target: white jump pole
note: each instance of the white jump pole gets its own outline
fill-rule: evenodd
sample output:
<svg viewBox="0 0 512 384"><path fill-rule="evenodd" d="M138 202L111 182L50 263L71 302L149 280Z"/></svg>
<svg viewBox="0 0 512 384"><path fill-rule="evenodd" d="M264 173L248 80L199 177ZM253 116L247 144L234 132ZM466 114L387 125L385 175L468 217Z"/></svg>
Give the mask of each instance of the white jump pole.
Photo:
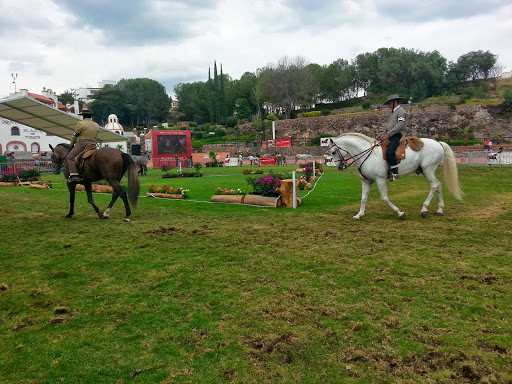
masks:
<svg viewBox="0 0 512 384"><path fill-rule="evenodd" d="M179 162L179 173L181 174L182 173L182 169L181 162Z"/></svg>
<svg viewBox="0 0 512 384"><path fill-rule="evenodd" d="M316 177L315 166L315 162L313 159L313 177L317 178Z"/></svg>
<svg viewBox="0 0 512 384"><path fill-rule="evenodd" d="M275 140L275 121L272 121L272 139Z"/></svg>
<svg viewBox="0 0 512 384"><path fill-rule="evenodd" d="M294 171L292 171L293 187L293 209L296 209L297 205L296 199L297 201L296 190L296 172Z"/></svg>

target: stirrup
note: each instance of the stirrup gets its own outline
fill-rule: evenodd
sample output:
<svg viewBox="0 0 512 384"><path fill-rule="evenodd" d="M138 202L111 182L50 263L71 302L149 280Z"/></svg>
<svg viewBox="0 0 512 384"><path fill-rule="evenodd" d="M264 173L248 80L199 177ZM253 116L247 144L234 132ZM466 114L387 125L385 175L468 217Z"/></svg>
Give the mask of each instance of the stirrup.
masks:
<svg viewBox="0 0 512 384"><path fill-rule="evenodd" d="M71 175L69 176L67 181L71 183L78 182L80 182L82 180L79 175Z"/></svg>

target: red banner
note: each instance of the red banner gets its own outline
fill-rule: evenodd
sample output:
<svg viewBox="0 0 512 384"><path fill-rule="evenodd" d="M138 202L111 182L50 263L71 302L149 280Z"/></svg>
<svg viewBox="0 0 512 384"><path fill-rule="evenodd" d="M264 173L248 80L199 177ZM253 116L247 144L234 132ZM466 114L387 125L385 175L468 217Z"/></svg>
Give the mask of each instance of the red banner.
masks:
<svg viewBox="0 0 512 384"><path fill-rule="evenodd" d="M268 147L291 147L291 138L289 139L284 139L268 140Z"/></svg>
<svg viewBox="0 0 512 384"><path fill-rule="evenodd" d="M291 138L287 139L277 139L276 142L276 146L279 147L291 147Z"/></svg>
<svg viewBox="0 0 512 384"><path fill-rule="evenodd" d="M275 165L276 163L276 158L272 157L273 158L261 158L261 165Z"/></svg>

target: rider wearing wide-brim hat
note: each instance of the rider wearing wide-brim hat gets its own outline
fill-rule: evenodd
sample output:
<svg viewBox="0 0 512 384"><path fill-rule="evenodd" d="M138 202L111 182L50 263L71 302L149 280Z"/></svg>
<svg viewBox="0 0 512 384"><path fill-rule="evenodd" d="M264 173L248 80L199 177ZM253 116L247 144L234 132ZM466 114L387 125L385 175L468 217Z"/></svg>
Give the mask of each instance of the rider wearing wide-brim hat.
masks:
<svg viewBox="0 0 512 384"><path fill-rule="evenodd" d="M398 171L398 162L396 158L396 153L400 140L402 137L402 133L406 128L407 115L405 109L401 106L399 101L404 99L396 94L394 94L389 96L383 104L387 105L393 110L387 124L386 130L376 138L382 141L389 139L389 143L386 150L386 157L392 174L391 175L390 181L394 181L400 177Z"/></svg>
<svg viewBox="0 0 512 384"><path fill-rule="evenodd" d="M92 144L96 146L96 137L99 132L99 125L92 120L92 113L84 103L82 110L79 114L83 116L83 120L79 121L76 126L73 136L70 142L71 149L67 156L67 163L69 174L68 182L79 182L80 179L75 162L75 158L88 146Z"/></svg>

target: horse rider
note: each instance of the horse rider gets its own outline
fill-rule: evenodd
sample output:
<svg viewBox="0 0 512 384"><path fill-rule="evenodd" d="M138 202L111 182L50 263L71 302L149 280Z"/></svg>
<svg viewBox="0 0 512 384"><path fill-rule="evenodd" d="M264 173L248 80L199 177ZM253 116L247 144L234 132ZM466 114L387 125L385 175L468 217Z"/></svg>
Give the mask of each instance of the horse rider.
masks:
<svg viewBox="0 0 512 384"><path fill-rule="evenodd" d="M405 109L400 104L400 100L404 99L396 94L393 94L388 97L384 104L391 108L392 112L387 124L386 130L376 138L381 141L390 140L386 150L386 156L391 172L391 176L390 181L395 181L400 177L398 171L398 162L396 158L396 153L400 140L402 137L402 133L406 128L407 115Z"/></svg>
<svg viewBox="0 0 512 384"><path fill-rule="evenodd" d="M68 182L80 182L81 180L75 163L75 159L87 146L92 144L96 145L96 137L99 132L99 125L92 120L92 113L84 103L82 110L79 114L83 116L83 120L79 121L76 126L73 136L70 142L71 149L67 156L67 162L69 173Z"/></svg>

